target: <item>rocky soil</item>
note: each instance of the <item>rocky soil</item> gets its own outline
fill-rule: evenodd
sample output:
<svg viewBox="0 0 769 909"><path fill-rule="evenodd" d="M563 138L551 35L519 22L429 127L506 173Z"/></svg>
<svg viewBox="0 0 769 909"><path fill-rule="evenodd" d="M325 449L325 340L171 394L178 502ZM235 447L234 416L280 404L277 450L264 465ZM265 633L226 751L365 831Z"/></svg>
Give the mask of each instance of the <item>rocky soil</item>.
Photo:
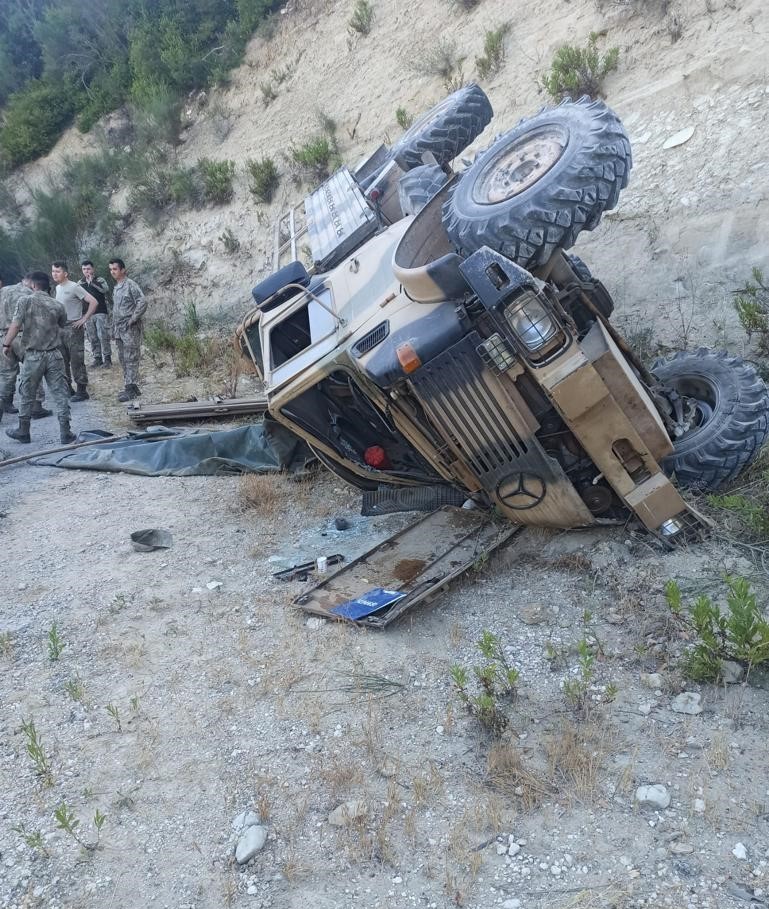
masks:
<svg viewBox="0 0 769 909"><path fill-rule="evenodd" d="M685 682L676 665L687 643L664 604L663 583L678 578L688 601L701 591L719 593L724 569L750 576L765 597L766 577L742 552L715 541L666 555L646 538L620 529L566 533L520 532L510 546L434 601L381 634L306 616L289 605L305 584L275 582L273 571L324 552L354 557L401 526L411 517L360 518L356 495L325 473L308 482L227 478L143 478L24 466L0 471L0 531L6 569L0 617L0 905L16 908L165 907L177 909L348 907L656 907L729 909L764 904L769 874L769 778L766 771L767 689L760 675L719 687ZM463 709L451 684L450 667L481 665L476 643L485 629L496 634L521 677L502 737L494 738ZM110 377L94 378L95 398L75 412L74 427L113 427ZM141 527L166 527L174 536L172 549L150 553L133 552L128 535ZM54 811L63 803L79 822L75 838L58 827ZM589 642L596 661L586 680L580 668L579 641ZM573 706L564 687L585 680L582 706ZM41 743L43 765L29 754L31 722ZM38 442L52 441L48 420L32 424ZM64 648L52 659L51 631L53 625ZM107 816L98 837L92 821L97 810ZM334 518L345 517L351 528L335 530ZM23 447L7 439L3 447L14 455Z"/></svg>

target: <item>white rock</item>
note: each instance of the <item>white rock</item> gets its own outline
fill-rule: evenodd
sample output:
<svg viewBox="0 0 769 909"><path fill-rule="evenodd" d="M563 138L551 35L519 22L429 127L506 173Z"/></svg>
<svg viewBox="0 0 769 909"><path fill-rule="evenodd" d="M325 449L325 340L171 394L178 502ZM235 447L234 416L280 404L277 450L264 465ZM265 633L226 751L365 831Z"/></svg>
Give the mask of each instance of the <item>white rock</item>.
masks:
<svg viewBox="0 0 769 909"><path fill-rule="evenodd" d="M240 837L238 841L235 853L235 859L238 864L245 864L249 861L264 847L267 837L267 829L261 826L248 826Z"/></svg>
<svg viewBox="0 0 769 909"><path fill-rule="evenodd" d="M247 894L252 896L257 894L258 893L258 889L256 885L252 884L250 884L247 888Z"/></svg>
<svg viewBox="0 0 769 909"><path fill-rule="evenodd" d="M650 689L655 690L660 689L663 683L662 676L658 673L642 673L640 677L641 684Z"/></svg>
<svg viewBox="0 0 769 909"><path fill-rule="evenodd" d="M635 794L635 798L638 804L663 809L667 808L670 804L671 799L666 787L660 784L653 784L638 787Z"/></svg>
<svg viewBox="0 0 769 909"><path fill-rule="evenodd" d="M354 799L346 802L340 805L331 812L328 818L329 823L334 826L342 827L351 825L354 821L367 815L368 811L366 803L362 800Z"/></svg>
<svg viewBox="0 0 769 909"><path fill-rule="evenodd" d="M496 843L496 849L497 855L506 855L508 851L508 847L507 847L502 843Z"/></svg>
<svg viewBox="0 0 769 909"><path fill-rule="evenodd" d="M218 581L214 581L212 580L206 584L207 589L211 591L218 589L222 587L222 582Z"/></svg>
<svg viewBox="0 0 769 909"><path fill-rule="evenodd" d="M514 842L509 844L507 852L508 852L508 855L512 857L517 855L521 850L521 846Z"/></svg>
<svg viewBox="0 0 769 909"><path fill-rule="evenodd" d="M695 130L694 127L687 127L677 132L664 141L663 145L663 149L668 149L676 147L685 143L693 136Z"/></svg>
<svg viewBox="0 0 769 909"><path fill-rule="evenodd" d="M232 829L239 833L252 826L256 826L261 824L261 819L259 815L251 809L247 809L239 814L232 822Z"/></svg>
<svg viewBox="0 0 769 909"><path fill-rule="evenodd" d="M738 860L747 860L747 850L744 844L740 842L735 844L732 853Z"/></svg>
<svg viewBox="0 0 769 909"><path fill-rule="evenodd" d="M318 630L326 624L326 619L318 616L310 616L306 621L306 627L312 630Z"/></svg>
<svg viewBox="0 0 769 909"><path fill-rule="evenodd" d="M502 905L502 909L520 909L521 905L521 901L516 898L511 898L504 901Z"/></svg>
<svg viewBox="0 0 769 909"><path fill-rule="evenodd" d="M702 813L706 810L706 805L704 800L698 798L694 800L693 808L696 813Z"/></svg>
<svg viewBox="0 0 769 909"><path fill-rule="evenodd" d="M674 712L691 715L697 715L702 713L701 698L701 694L694 692L682 692L672 700L671 708Z"/></svg>

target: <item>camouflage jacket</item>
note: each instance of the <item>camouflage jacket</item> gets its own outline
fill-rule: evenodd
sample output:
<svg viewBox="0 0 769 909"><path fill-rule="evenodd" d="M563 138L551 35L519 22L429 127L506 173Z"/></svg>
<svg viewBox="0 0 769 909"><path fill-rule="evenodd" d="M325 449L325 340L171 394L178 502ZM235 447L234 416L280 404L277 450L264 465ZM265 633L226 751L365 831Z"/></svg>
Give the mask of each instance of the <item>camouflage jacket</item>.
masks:
<svg viewBox="0 0 769 909"><path fill-rule="evenodd" d="M31 293L31 290L22 284L18 283L4 287L0 290L0 331L5 332L13 321L19 299L25 295Z"/></svg>
<svg viewBox="0 0 769 909"><path fill-rule="evenodd" d="M147 308L147 302L142 291L136 282L129 278L125 278L122 282L118 283L113 290L113 334L117 338L131 337L141 333L142 324L142 317Z"/></svg>
<svg viewBox="0 0 769 909"><path fill-rule="evenodd" d="M13 319L21 328L24 334L25 346L27 350L47 350L58 347L60 342L60 328L67 324L66 310L63 305L42 291L36 290L19 297Z"/></svg>

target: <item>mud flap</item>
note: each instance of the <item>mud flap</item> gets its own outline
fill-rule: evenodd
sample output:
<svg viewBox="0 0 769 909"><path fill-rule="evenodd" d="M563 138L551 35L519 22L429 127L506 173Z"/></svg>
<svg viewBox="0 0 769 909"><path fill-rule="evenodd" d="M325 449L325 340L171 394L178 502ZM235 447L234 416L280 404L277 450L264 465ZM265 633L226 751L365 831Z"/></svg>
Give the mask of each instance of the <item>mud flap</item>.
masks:
<svg viewBox="0 0 769 909"><path fill-rule="evenodd" d="M424 516L367 552L295 599L294 604L303 610L326 618L349 621L372 628L384 628L420 602L433 598L467 570L482 563L497 549L508 541L522 527L506 522L493 521L486 512L465 510L448 506ZM373 605L375 610L361 616L367 604ZM385 604L377 607L377 600Z"/></svg>

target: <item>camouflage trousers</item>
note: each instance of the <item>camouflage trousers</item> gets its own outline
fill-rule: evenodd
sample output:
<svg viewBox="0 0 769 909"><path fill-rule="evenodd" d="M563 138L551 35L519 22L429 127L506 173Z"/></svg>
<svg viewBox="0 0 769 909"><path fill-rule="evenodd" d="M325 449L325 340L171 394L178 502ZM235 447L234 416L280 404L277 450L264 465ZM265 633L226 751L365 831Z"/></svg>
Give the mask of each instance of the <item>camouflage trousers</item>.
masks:
<svg viewBox="0 0 769 909"><path fill-rule="evenodd" d="M86 323L85 328L93 356L96 361L106 361L111 360L112 355L110 330L108 313L96 313Z"/></svg>
<svg viewBox="0 0 769 909"><path fill-rule="evenodd" d="M24 355L23 346L17 337L7 354L0 352L0 401L11 401L15 392L16 382ZM40 383L36 395L37 399L42 403L45 398L42 382Z"/></svg>
<svg viewBox="0 0 769 909"><path fill-rule="evenodd" d="M21 367L19 390L20 394L19 411L19 419L30 418L35 395L44 377L53 398L59 419L69 421L70 415L69 386L64 374L63 356L59 347L49 350L27 350Z"/></svg>
<svg viewBox="0 0 769 909"><path fill-rule="evenodd" d="M124 373L124 385L139 385L139 365L141 353L141 348L139 345L129 344L118 337L115 342L117 346L119 361Z"/></svg>
<svg viewBox="0 0 769 909"><path fill-rule="evenodd" d="M70 378L78 385L88 385L88 378L85 363L85 350L84 346L85 334L83 327L76 328L70 323L61 329L61 351L64 363L64 372L68 382Z"/></svg>

